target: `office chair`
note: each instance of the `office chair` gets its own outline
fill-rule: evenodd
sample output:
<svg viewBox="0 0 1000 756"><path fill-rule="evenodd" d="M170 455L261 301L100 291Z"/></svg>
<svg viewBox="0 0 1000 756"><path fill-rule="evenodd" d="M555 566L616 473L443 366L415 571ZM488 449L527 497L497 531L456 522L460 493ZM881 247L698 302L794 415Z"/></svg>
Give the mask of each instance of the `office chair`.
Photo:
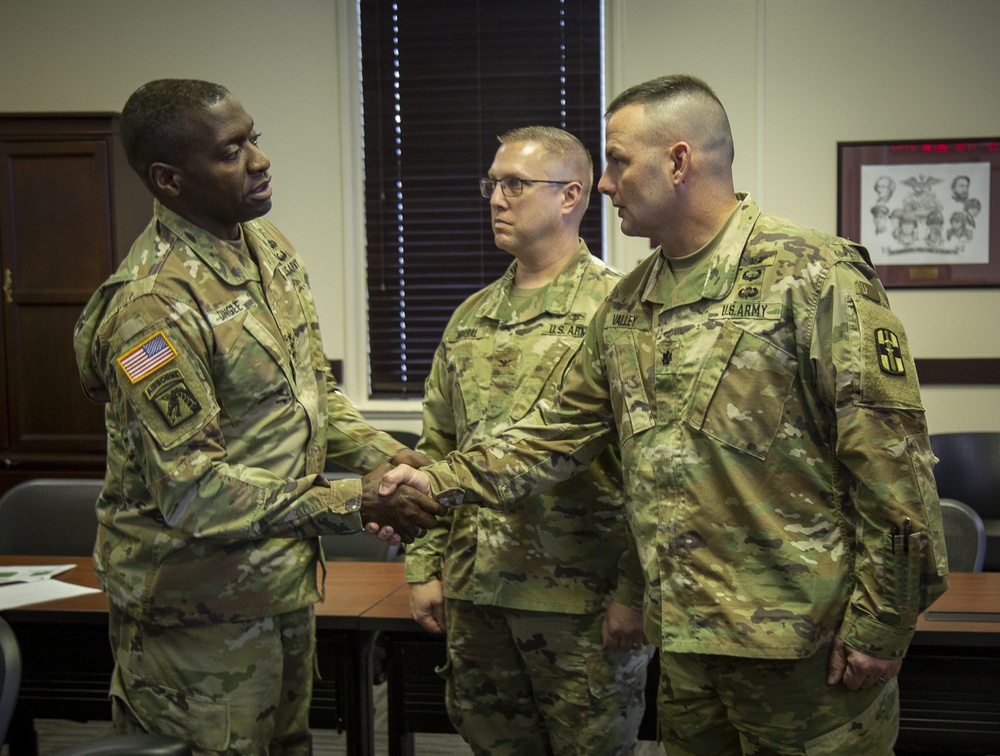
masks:
<svg viewBox="0 0 1000 756"><path fill-rule="evenodd" d="M976 511L965 503L952 499L945 498L940 500L949 571L960 572L980 572L983 568L986 549L986 535L983 521Z"/></svg>
<svg viewBox="0 0 1000 756"><path fill-rule="evenodd" d="M77 479L39 478L20 483L6 492L0 499L0 553L10 555L90 556L93 551L98 526L95 505L104 483L98 479Z"/></svg>
<svg viewBox="0 0 1000 756"><path fill-rule="evenodd" d="M391 562L397 560L400 548L397 544L392 546L372 535L360 532L347 535L327 535L320 538L327 561L374 561Z"/></svg>
<svg viewBox="0 0 1000 756"><path fill-rule="evenodd" d="M19 647L13 631L4 619L0 617L0 679L0 749L3 746L16 704L20 686L21 672L21 663Z"/></svg>
<svg viewBox="0 0 1000 756"><path fill-rule="evenodd" d="M939 460L934 470L939 497L960 501L974 509L984 522L987 542L983 570L1000 571L1000 432L969 432L962 433L935 434L930 436L932 450Z"/></svg>
<svg viewBox="0 0 1000 756"><path fill-rule="evenodd" d="M191 756L193 750L186 743L170 736L155 734L134 735L109 737L61 750L56 756ZM21 677L21 665L20 648L12 627L0 616L0 669L3 675L0 685L0 745L6 740L7 731L17 702Z"/></svg>

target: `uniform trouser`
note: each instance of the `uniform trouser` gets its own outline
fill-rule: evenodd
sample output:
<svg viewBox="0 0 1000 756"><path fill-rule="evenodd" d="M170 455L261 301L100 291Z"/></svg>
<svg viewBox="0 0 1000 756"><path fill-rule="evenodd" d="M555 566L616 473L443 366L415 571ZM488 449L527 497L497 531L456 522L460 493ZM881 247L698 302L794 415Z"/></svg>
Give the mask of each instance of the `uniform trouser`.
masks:
<svg viewBox="0 0 1000 756"><path fill-rule="evenodd" d="M311 754L308 720L315 661L314 616L312 606L284 614L248 621L193 627L165 627L141 622L113 608L110 613L110 639L115 662L111 688L113 720L118 734L158 732L179 737L193 744L196 754L257 755L283 756Z"/></svg>
<svg viewBox="0 0 1000 756"><path fill-rule="evenodd" d="M602 649L601 626L604 614L576 615L527 611L476 605L466 601L446 599L448 662L441 672L447 683L446 704L453 724L475 753L487 756L599 755L632 754L644 709L646 667L653 650L615 651Z"/></svg>
<svg viewBox="0 0 1000 756"><path fill-rule="evenodd" d="M826 681L829 647L804 660L771 660L688 654L660 654L661 673L658 708L661 737L668 756L727 756L738 754L880 756L891 754L898 730L899 718L898 686L894 678L884 685L855 692L841 684L828 685Z"/></svg>

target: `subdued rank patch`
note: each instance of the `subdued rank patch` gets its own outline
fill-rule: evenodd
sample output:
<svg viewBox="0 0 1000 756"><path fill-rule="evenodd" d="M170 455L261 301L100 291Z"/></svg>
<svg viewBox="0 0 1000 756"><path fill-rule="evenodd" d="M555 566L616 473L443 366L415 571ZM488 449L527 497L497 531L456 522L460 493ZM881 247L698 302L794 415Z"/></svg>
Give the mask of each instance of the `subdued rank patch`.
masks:
<svg viewBox="0 0 1000 756"><path fill-rule="evenodd" d="M877 288L869 283L861 281L855 281L855 289L858 294L864 296L870 300L879 304L882 304L882 300Z"/></svg>
<svg viewBox="0 0 1000 756"><path fill-rule="evenodd" d="M188 387L180 370L174 369L161 376L145 387L145 393L150 402L156 407L171 428L175 427L193 416L201 410L201 406L192 392Z"/></svg>
<svg viewBox="0 0 1000 756"><path fill-rule="evenodd" d="M880 368L884 373L900 376L905 375L905 366L901 356L900 344L897 335L887 328L877 328L874 332L875 346Z"/></svg>
<svg viewBox="0 0 1000 756"><path fill-rule="evenodd" d="M176 352L161 330L138 346L118 358L118 363L133 384L154 372L173 360L176 356Z"/></svg>

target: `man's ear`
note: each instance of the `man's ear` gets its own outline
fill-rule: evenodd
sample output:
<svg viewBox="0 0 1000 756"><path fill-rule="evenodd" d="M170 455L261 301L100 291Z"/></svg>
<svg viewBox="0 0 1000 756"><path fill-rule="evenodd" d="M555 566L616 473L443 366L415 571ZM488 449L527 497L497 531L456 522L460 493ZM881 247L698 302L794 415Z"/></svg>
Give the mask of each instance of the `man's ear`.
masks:
<svg viewBox="0 0 1000 756"><path fill-rule="evenodd" d="M670 146L667 156L668 167L670 180L676 185L682 184L691 168L691 159L692 149L690 143L679 141Z"/></svg>
<svg viewBox="0 0 1000 756"><path fill-rule="evenodd" d="M159 195L172 198L179 196L181 192L179 171L172 165L160 162L156 162L150 165L149 172L150 181L154 191Z"/></svg>
<svg viewBox="0 0 1000 756"><path fill-rule="evenodd" d="M563 187L562 196L562 209L564 214L568 214L572 212L581 201L583 194L583 188L580 183L575 181Z"/></svg>

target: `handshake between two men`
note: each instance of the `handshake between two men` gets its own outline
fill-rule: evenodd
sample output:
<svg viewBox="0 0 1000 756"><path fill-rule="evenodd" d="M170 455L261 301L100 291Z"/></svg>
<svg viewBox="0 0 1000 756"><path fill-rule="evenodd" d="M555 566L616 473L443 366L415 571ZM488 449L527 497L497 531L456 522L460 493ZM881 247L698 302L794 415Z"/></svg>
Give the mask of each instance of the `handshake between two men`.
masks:
<svg viewBox="0 0 1000 756"><path fill-rule="evenodd" d="M429 477L413 468L429 464L433 461L418 452L406 450L393 457L392 463L384 463L362 477L362 499L360 514L367 534L375 535L393 545L412 542L423 535L436 524L436 517L446 514L447 508L430 497Z"/></svg>

